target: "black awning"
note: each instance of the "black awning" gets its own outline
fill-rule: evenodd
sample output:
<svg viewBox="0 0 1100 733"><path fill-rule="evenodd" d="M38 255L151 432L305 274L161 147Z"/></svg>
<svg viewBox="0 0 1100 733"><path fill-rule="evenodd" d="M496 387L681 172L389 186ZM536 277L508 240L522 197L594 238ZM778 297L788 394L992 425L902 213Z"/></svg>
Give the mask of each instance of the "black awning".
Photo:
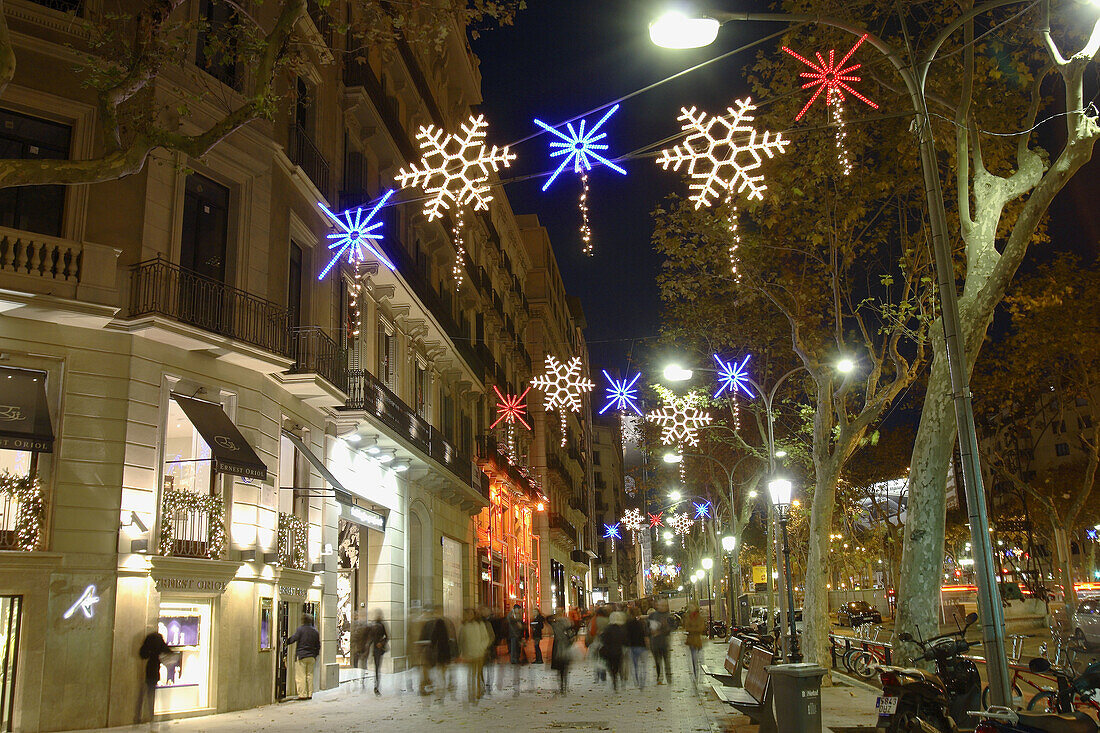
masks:
<svg viewBox="0 0 1100 733"><path fill-rule="evenodd" d="M325 480L334 490L338 494L351 495L342 484L329 470L322 460L317 456L313 452L304 442L300 437L289 431L283 429L282 434L290 440L306 459L310 463L315 467Z"/></svg>
<svg viewBox="0 0 1100 733"><path fill-rule="evenodd" d="M0 366L0 449L31 451L52 453L54 437L45 390L46 372Z"/></svg>
<svg viewBox="0 0 1100 733"><path fill-rule="evenodd" d="M196 399L173 393L172 397L180 406L191 422L211 449L214 471L241 476L262 481L267 479L267 469L265 465L225 413L220 404Z"/></svg>

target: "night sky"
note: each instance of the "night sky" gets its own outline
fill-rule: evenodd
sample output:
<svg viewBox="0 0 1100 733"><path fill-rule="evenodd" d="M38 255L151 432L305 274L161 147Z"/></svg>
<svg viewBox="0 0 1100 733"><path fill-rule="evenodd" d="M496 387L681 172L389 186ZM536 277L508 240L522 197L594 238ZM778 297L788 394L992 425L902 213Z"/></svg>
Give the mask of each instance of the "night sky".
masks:
<svg viewBox="0 0 1100 733"><path fill-rule="evenodd" d="M528 0L529 7L517 15L515 26L489 30L472 43L481 61L484 103L481 108L489 120L489 143L513 143L539 132L532 117L555 125L618 99L694 65L781 29L776 24L726 23L713 46L692 51L669 51L650 44L647 27L657 3L628 0ZM625 368L628 355L658 333L660 305L655 280L661 261L651 246L652 211L670 192L686 190L680 175L662 171L650 158L623 162L627 177L597 166L589 176L591 221L595 254L590 258L581 253L578 177L565 170L546 194L540 190L546 175L511 182L505 187L515 213L536 213L549 231L568 294L581 297L588 323L587 335L594 368ZM602 129L609 132L610 156L623 155L676 134L680 105L720 109L746 92L740 66L751 64L758 48L716 62L623 102L621 108ZM1100 229L1100 212L1095 205L1095 185L1100 179L1100 162L1094 160L1056 201L1051 213L1057 245L1094 258ZM548 174L556 167L547 156L551 136L544 134L516 146L517 160L502 177ZM759 0L743 4L746 10L765 5ZM604 113L588 116L593 123Z"/></svg>

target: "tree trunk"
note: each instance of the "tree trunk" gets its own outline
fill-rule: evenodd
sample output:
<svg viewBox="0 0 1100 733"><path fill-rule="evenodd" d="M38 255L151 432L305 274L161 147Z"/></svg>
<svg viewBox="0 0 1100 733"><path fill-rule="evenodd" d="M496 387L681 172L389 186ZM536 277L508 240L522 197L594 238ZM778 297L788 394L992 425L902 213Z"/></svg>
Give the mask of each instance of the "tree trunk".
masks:
<svg viewBox="0 0 1100 733"><path fill-rule="evenodd" d="M828 586L829 536L831 532L835 502L837 479L835 473L831 471L820 477L815 488L811 511L808 544L808 556L805 583L805 597L803 607L803 626L802 639L804 660L830 669L830 646L828 637L831 625L828 605L829 591Z"/></svg>
<svg viewBox="0 0 1100 733"><path fill-rule="evenodd" d="M1067 607L1067 613L1071 614L1075 611L1077 602L1073 579L1071 564L1071 553L1072 547L1068 530L1063 523L1055 514L1051 512L1050 517L1054 540L1057 566L1064 595L1064 600Z"/></svg>
<svg viewBox="0 0 1100 733"><path fill-rule="evenodd" d="M893 642L899 644L897 636L905 630L917 638L919 630L926 637L937 633L939 618L939 599L942 580L946 509L945 493L947 472L951 462L957 434L946 356L942 349L936 348L911 461L909 495L904 532L904 540L898 582L898 605ZM936 340L941 345L942 337Z"/></svg>

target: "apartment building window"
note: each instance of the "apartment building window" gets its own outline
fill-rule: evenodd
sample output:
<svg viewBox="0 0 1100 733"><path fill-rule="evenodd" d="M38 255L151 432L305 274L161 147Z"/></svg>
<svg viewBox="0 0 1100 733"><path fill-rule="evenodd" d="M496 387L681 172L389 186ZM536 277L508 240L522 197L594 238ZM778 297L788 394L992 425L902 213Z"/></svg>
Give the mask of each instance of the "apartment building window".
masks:
<svg viewBox="0 0 1100 733"><path fill-rule="evenodd" d="M424 363L417 357L414 364L414 405L416 414L423 418L428 419L428 414L429 375Z"/></svg>
<svg viewBox="0 0 1100 733"><path fill-rule="evenodd" d="M449 395L443 394L440 403L440 429L448 440L453 440L454 416L454 404L452 399Z"/></svg>
<svg viewBox="0 0 1100 733"><path fill-rule="evenodd" d="M1078 416L1077 420L1079 429L1085 429L1090 428L1094 425L1092 419L1090 415L1084 415L1082 416Z"/></svg>
<svg viewBox="0 0 1100 733"><path fill-rule="evenodd" d="M1059 443L1055 445L1056 455L1062 457L1069 456L1069 443Z"/></svg>
<svg viewBox="0 0 1100 733"><path fill-rule="evenodd" d="M298 329L301 325L302 299L303 291L303 252L301 247L291 240L290 244L288 274L288 291L287 302L289 326L293 329Z"/></svg>
<svg viewBox="0 0 1100 733"><path fill-rule="evenodd" d="M597 466L601 465L600 451L596 450L593 453L593 465Z"/></svg>
<svg viewBox="0 0 1100 733"><path fill-rule="evenodd" d="M200 0L198 14L199 27L196 48L195 62L197 66L219 81L235 89L240 89L240 76L235 56L235 49L232 40L234 36L232 29L237 22L236 14L231 5L223 0Z"/></svg>
<svg viewBox="0 0 1100 733"><path fill-rule="evenodd" d="M0 110L0 157L11 159L69 159L72 130L70 126L29 116L6 110ZM58 185L9 187L0 191L0 225L50 236L61 236L66 187Z"/></svg>
<svg viewBox="0 0 1100 733"><path fill-rule="evenodd" d="M202 175L192 174L186 178L182 229L180 266L219 282L225 282L228 236L228 214L230 194L229 189Z"/></svg>
<svg viewBox="0 0 1100 733"><path fill-rule="evenodd" d="M1081 397L1076 397L1075 400L1075 405L1078 407L1083 407L1088 405L1088 399Z"/></svg>
<svg viewBox="0 0 1100 733"><path fill-rule="evenodd" d="M397 386L396 381L396 364L397 360L396 349L396 337L392 327L385 323L380 321L378 335L378 378L392 391L396 392Z"/></svg>

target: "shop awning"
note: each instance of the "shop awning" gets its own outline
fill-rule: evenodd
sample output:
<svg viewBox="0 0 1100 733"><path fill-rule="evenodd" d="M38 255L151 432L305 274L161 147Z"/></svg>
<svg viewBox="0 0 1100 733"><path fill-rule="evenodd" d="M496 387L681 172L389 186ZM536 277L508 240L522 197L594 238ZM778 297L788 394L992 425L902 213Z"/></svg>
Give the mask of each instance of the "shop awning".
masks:
<svg viewBox="0 0 1100 733"><path fill-rule="evenodd" d="M6 367L0 367L0 449L30 451L52 453L54 437L45 390L46 372Z"/></svg>
<svg viewBox="0 0 1100 733"><path fill-rule="evenodd" d="M237 428L225 413L220 404L196 399L173 393L172 397L179 405L211 450L214 470L221 473L225 473L263 481L267 479L267 468Z"/></svg>
<svg viewBox="0 0 1100 733"><path fill-rule="evenodd" d="M316 456L300 437L289 431L283 430L282 433L301 452L308 462L314 466L322 476L326 482L330 484L339 497L340 494L350 498L350 494L341 483L329 470L325 465L323 460Z"/></svg>

